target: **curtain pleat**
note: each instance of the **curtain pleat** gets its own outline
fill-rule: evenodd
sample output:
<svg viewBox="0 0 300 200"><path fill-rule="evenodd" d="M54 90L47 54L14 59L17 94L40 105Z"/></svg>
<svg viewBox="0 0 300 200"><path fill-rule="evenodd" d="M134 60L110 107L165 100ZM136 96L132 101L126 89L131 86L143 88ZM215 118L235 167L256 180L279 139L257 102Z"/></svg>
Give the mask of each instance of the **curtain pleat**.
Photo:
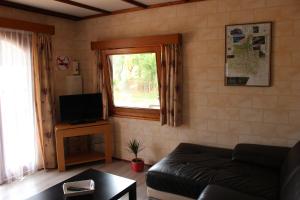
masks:
<svg viewBox="0 0 300 200"><path fill-rule="evenodd" d="M182 64L182 52L180 44L166 44L168 45L163 45L162 50L162 58L161 71L159 79L160 83L160 97L161 113L161 117L160 115L162 125L166 124L170 126L178 126L182 124Z"/></svg>
<svg viewBox="0 0 300 200"><path fill-rule="evenodd" d="M109 58L107 64L106 62L107 67L104 67L105 64L101 62L101 57L104 55L102 55L100 50L96 51L97 63L97 71L96 75L97 87L97 92L98 92L102 93L103 111L103 119L106 121L111 113L111 110L113 102L113 98L112 87L113 83L112 82L112 68L111 63Z"/></svg>
<svg viewBox="0 0 300 200"><path fill-rule="evenodd" d="M33 59L35 87L35 102L37 111L37 121L40 138L40 142L43 154L44 168L55 168L56 166L55 136L54 128L55 122L55 105L53 81L53 70L51 66L52 52L52 43L50 35L42 34L34 34L33 45Z"/></svg>

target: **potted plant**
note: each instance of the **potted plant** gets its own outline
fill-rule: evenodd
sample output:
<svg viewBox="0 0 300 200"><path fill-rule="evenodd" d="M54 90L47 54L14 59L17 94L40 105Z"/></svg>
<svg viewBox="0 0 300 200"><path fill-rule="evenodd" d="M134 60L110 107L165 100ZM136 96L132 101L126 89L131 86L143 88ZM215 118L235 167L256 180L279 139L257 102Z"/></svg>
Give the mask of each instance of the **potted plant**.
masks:
<svg viewBox="0 0 300 200"><path fill-rule="evenodd" d="M138 153L144 149L141 146L141 142L135 139L131 139L128 143L128 150L132 153L133 153L135 157L131 162L131 166L132 170L136 172L140 172L144 170L144 161L140 158L138 158Z"/></svg>

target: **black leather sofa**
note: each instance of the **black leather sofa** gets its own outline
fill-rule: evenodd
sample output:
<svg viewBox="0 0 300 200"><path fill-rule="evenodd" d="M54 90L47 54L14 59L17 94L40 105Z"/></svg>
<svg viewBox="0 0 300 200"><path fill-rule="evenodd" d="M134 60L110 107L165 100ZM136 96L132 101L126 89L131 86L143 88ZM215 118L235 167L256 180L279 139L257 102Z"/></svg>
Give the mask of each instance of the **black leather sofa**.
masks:
<svg viewBox="0 0 300 200"><path fill-rule="evenodd" d="M238 144L233 150L203 146L192 144L182 143L171 153L149 169L146 176L147 187L152 189L193 199L204 200L300 200L300 141L293 148L247 144Z"/></svg>

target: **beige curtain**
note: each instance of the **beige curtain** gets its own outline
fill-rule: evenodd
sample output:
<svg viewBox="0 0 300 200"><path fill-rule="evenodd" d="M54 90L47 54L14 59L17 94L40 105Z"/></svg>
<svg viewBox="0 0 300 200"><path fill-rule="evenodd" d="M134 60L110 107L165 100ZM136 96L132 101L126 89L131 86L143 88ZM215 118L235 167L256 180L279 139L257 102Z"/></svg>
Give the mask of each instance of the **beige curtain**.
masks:
<svg viewBox="0 0 300 200"><path fill-rule="evenodd" d="M54 130L55 118L55 111L53 85L53 68L51 67L52 51L52 43L50 35L42 34L37 33L33 37L33 64L34 70L35 92L35 98L37 119L38 129L40 137L41 148L43 154L44 168L55 168L56 166L55 136Z"/></svg>
<svg viewBox="0 0 300 200"><path fill-rule="evenodd" d="M103 111L103 120L107 120L111 112L113 101L112 84L113 86L112 79L112 67L110 61L111 60L107 58L108 62L103 64L101 60L103 55L101 54L101 50L97 50L99 51L96 51L97 63L97 71L96 76L97 86L97 92L98 92L102 93ZM107 67L104 66L108 65L107 66Z"/></svg>
<svg viewBox="0 0 300 200"><path fill-rule="evenodd" d="M30 174L42 167L41 152L36 148L39 144L35 123L35 106L33 105L34 97L34 86L32 64L32 33L25 31L0 28L0 183L10 182L18 179L22 179L25 175Z"/></svg>
<svg viewBox="0 0 300 200"><path fill-rule="evenodd" d="M182 74L182 52L180 44L166 44L168 45L163 45L162 50L162 62L159 81L160 81L160 95L161 113L161 117L160 115L162 125L166 124L170 126L178 126L182 124Z"/></svg>

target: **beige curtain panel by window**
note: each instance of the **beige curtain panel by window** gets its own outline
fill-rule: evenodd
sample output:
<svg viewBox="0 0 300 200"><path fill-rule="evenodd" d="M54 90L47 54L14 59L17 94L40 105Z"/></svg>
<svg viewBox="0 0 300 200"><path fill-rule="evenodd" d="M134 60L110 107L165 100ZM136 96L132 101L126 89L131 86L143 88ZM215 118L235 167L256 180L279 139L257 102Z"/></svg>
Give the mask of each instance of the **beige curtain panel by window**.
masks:
<svg viewBox="0 0 300 200"><path fill-rule="evenodd" d="M55 118L55 114L53 78L53 68L51 67L52 51L52 43L50 35L43 34L34 34L33 41L33 63L34 69L35 91L35 98L37 117L38 130L39 130L41 146L43 154L45 168L56 168L56 154L54 142L55 136L54 130Z"/></svg>
<svg viewBox="0 0 300 200"><path fill-rule="evenodd" d="M183 77L182 68L182 53L181 44L169 44L163 45L162 54L162 61L160 77L159 79L160 83L160 97L161 113L161 117L160 115L162 125L166 124L174 127L178 126L182 124L182 75Z"/></svg>
<svg viewBox="0 0 300 200"><path fill-rule="evenodd" d="M112 85L113 87L112 78L112 67L109 59L107 66L109 67L104 67L103 63L101 61L101 57L102 55L100 50L98 50L97 52L96 50L97 64L97 71L96 75L97 85L97 92L98 92L102 93L103 113L103 119L106 120L107 120L110 114L110 109L112 105L110 105L110 102L113 102L112 93Z"/></svg>

